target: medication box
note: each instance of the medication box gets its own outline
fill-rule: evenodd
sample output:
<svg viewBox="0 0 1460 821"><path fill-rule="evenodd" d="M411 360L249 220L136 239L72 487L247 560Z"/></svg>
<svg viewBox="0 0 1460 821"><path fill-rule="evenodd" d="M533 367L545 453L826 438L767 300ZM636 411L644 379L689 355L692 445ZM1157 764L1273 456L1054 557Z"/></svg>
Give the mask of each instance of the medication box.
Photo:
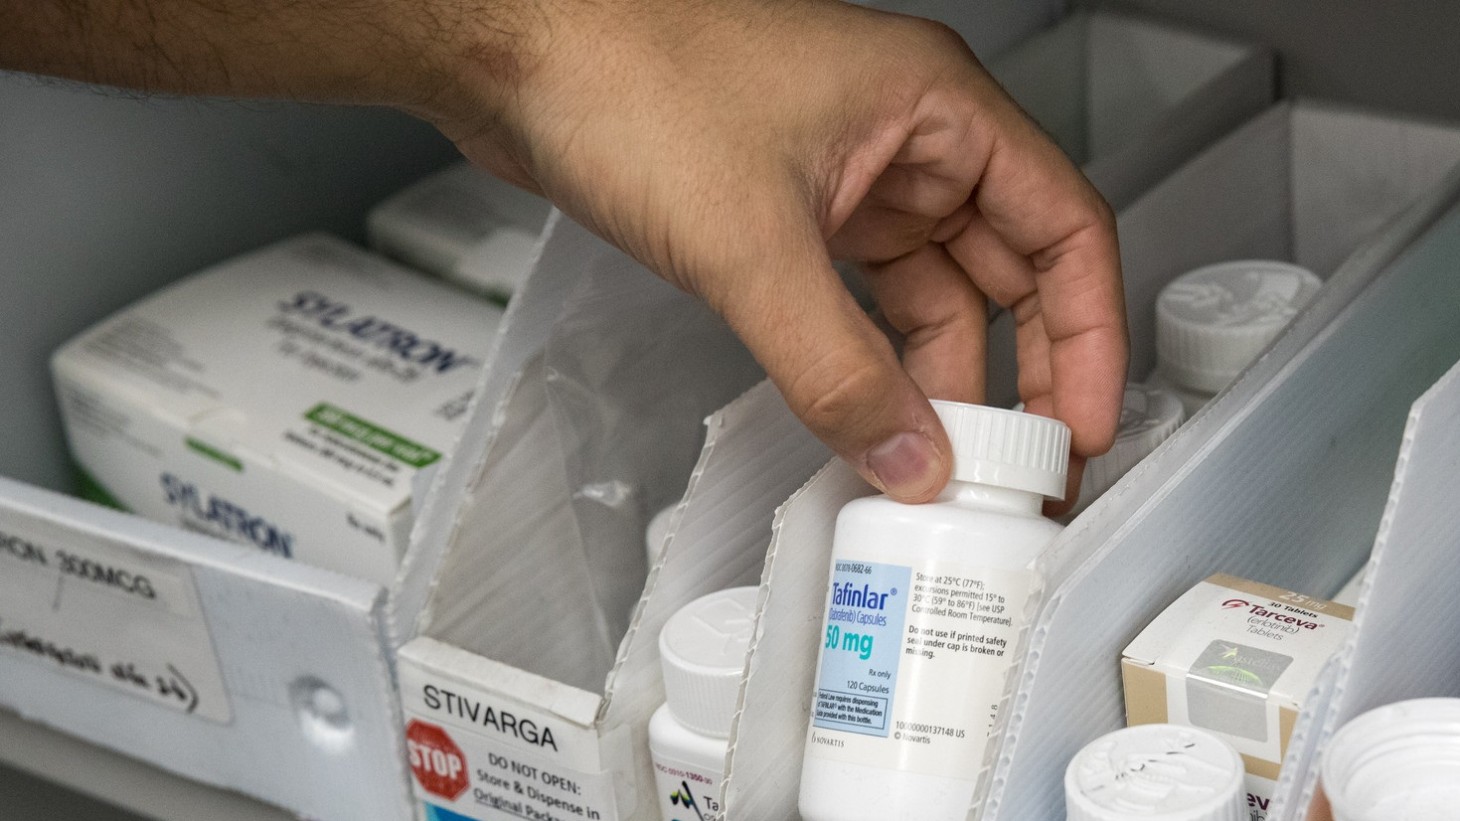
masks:
<svg viewBox="0 0 1460 821"><path fill-rule="evenodd" d="M1125 649L1121 667L1129 725L1168 723L1194 726L1216 733L1241 753L1247 770L1247 806L1265 819L1282 762L1303 702L1330 657L1344 644L1352 627L1353 608L1220 573L1196 585L1165 610Z"/></svg>
<svg viewBox="0 0 1460 821"><path fill-rule="evenodd" d="M501 312L495 306L470 300L328 235L305 235L238 257L173 285L94 326L54 354L52 366L70 447L90 497L147 517L380 583L392 581L413 520L412 504L440 457L454 444Z"/></svg>
<svg viewBox="0 0 1460 821"><path fill-rule="evenodd" d="M530 269L539 236L543 232L551 207L546 200L510 185L463 161L422 179L371 209L366 221L371 246L382 253L489 298L504 302L520 287Z"/></svg>

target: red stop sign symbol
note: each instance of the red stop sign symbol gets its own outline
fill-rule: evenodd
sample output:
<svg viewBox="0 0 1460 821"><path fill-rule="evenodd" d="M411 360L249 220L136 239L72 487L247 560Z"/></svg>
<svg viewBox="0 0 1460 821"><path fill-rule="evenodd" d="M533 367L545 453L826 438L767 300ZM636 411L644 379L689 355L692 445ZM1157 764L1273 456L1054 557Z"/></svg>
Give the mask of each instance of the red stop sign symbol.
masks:
<svg viewBox="0 0 1460 821"><path fill-rule="evenodd" d="M468 787L468 776L465 755L443 728L433 724L413 719L408 724L406 733L410 764L415 778L424 790L453 802Z"/></svg>

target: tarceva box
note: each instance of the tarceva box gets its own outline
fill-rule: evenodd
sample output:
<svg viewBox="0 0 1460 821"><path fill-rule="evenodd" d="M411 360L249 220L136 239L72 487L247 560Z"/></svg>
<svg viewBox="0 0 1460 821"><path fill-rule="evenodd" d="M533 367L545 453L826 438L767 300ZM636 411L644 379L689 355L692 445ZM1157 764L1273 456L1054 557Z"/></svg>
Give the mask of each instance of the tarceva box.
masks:
<svg viewBox="0 0 1460 821"><path fill-rule="evenodd" d="M1305 699L1331 656L1343 645L1352 627L1353 608L1219 573L1196 585L1160 614L1124 651L1122 670L1128 724L1170 723L1198 727L1217 733L1241 754L1247 773L1248 810L1253 821L1266 819L1288 743Z"/></svg>
<svg viewBox="0 0 1460 821"><path fill-rule="evenodd" d="M497 307L465 296L330 236L303 235L230 260L178 282L91 328L54 354L52 366L69 444L89 497L141 515L387 585L393 579L425 481L459 434L466 408L502 314Z"/></svg>

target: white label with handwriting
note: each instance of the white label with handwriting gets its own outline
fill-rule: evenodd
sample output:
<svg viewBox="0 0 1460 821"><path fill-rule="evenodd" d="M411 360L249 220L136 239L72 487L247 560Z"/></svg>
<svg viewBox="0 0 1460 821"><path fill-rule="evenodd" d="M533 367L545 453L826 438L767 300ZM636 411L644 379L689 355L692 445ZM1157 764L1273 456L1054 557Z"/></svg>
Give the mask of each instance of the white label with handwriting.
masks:
<svg viewBox="0 0 1460 821"><path fill-rule="evenodd" d="M153 555L91 534L65 530L45 521L0 520L0 658L13 658L59 670L187 714L224 724L231 722L231 708L191 572L183 562Z"/></svg>

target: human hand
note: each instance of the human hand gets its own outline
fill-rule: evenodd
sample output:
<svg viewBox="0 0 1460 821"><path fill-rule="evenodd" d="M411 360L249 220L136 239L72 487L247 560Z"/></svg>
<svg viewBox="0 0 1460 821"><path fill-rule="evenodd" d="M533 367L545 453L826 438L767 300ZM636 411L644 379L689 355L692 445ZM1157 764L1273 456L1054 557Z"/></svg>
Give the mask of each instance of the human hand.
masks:
<svg viewBox="0 0 1460 821"><path fill-rule="evenodd" d="M1021 393L1029 411L1059 418L1072 427L1071 486L1078 482L1084 459L1109 448L1118 418L1127 352L1117 249L1110 210L1079 173L988 76L956 34L936 24L829 0L554 0L372 0L345 4L320 0L94 0L85 11L60 4L0 0L0 66L157 91L340 101L396 106L433 121L480 165L550 198L563 209L673 283L704 298L747 343L803 422L874 485L905 502L930 500L945 484L951 465L948 441L926 397L978 402L983 397L986 299L1009 308L1016 318ZM903 361L848 294L829 264L832 253L864 262L882 313L905 338Z"/></svg>
<svg viewBox="0 0 1460 821"><path fill-rule="evenodd" d="M1119 264L1112 213L1086 180L987 75L957 36L936 24L835 2L569 2L549 6L531 27L543 32L516 67L513 93L497 106L482 106L468 94L432 118L477 163L553 199L562 209L672 282L706 300L750 347L802 421L873 484L899 500L927 501L943 488L951 467L948 441L926 397L978 402L984 397L986 299L1009 308L1017 319L1021 394L1029 411L1060 418L1073 428L1072 486L1084 460L1109 448L1118 419L1127 354ZM862 261L880 310L905 339L903 360L853 300L830 265L831 256Z"/></svg>

